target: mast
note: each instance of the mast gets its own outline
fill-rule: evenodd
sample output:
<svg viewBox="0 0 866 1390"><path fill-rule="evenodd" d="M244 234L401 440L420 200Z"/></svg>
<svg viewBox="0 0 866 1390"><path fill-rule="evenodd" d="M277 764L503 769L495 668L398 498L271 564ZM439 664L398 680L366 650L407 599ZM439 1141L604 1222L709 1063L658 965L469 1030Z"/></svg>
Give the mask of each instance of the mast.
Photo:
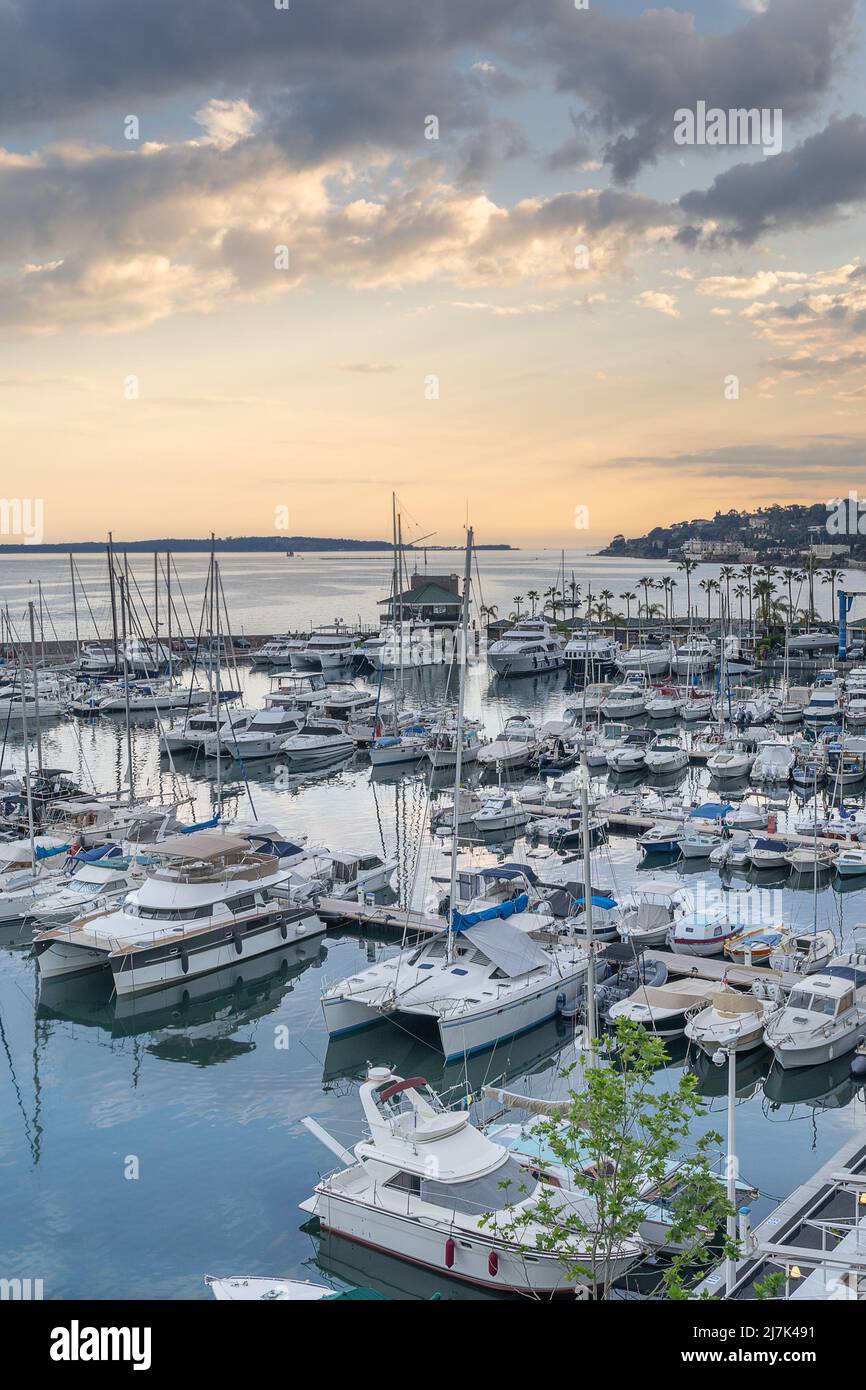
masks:
<svg viewBox="0 0 866 1390"><path fill-rule="evenodd" d="M591 847L589 805L589 778L584 739L581 761L581 809L583 836L584 907L588 958L587 978L586 1037L590 1049L589 1053L590 1065L594 1063L593 1043L597 1035L596 1002L596 985L591 874Z"/></svg>
<svg viewBox="0 0 866 1390"><path fill-rule="evenodd" d="M134 779L129 694L129 682L127 652L126 610L127 601L126 582L123 576L117 576L120 587L121 613L121 623L123 658L123 675L125 710L127 751L129 771L129 798L131 804L134 799Z"/></svg>
<svg viewBox="0 0 866 1390"><path fill-rule="evenodd" d="M41 777L43 768L39 698L35 630L34 605L31 599L28 604L29 616L32 674L34 698L34 708L37 750L37 768ZM26 692L22 690L22 707L26 697Z"/></svg>
<svg viewBox="0 0 866 1390"><path fill-rule="evenodd" d="M114 671L118 671L118 637L115 580L113 550L113 542L112 533L108 532L107 554L112 621L112 639L114 655Z"/></svg>
<svg viewBox="0 0 866 1390"><path fill-rule="evenodd" d="M28 825L32 871L34 878L36 873L36 858L32 791L26 704L26 692L24 686L24 677L23 654L19 647L18 656L19 678L22 703L22 728Z"/></svg>
<svg viewBox="0 0 866 1390"><path fill-rule="evenodd" d="M468 663L468 628L473 536L473 528L467 530L461 622L461 644L458 650L459 672L459 685L455 756L454 799L452 829L452 845L447 950L448 959L452 959L453 945L453 917L456 909L457 889L458 838L462 768L466 674Z"/></svg>
<svg viewBox="0 0 866 1390"><path fill-rule="evenodd" d="M219 591L217 587L215 610L216 634L216 654L212 659L215 684L215 713L217 728L216 748L217 816L221 821L221 782L222 770L221 766L220 705L220 618ZM213 582L214 588L220 584L219 568L218 563L214 559L213 570ZM210 641L213 642L213 634Z"/></svg>
<svg viewBox="0 0 866 1390"><path fill-rule="evenodd" d="M77 594L75 578L75 570L72 550L69 554L74 626L75 638L76 667L80 662L80 651L79 628L77 604Z"/></svg>

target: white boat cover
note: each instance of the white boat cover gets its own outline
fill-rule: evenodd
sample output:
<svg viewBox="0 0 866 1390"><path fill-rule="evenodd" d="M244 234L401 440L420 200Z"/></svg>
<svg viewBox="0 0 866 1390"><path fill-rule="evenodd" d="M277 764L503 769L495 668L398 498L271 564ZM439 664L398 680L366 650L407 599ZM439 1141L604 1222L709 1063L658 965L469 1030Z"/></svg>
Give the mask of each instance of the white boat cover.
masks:
<svg viewBox="0 0 866 1390"><path fill-rule="evenodd" d="M489 960L511 978L519 976L539 967L549 968L550 961L542 947L523 931L517 929L501 918L480 922L463 932L462 936L483 952Z"/></svg>

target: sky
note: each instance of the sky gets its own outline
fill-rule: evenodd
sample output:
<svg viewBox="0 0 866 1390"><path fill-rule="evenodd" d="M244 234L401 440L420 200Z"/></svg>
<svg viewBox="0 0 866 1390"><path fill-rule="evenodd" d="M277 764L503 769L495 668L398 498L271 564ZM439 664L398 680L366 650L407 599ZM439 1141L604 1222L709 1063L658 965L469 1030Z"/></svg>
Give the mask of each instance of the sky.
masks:
<svg viewBox="0 0 866 1390"><path fill-rule="evenodd" d="M866 391L866 61L860 0L703 0L650 9L632 0L166 0L123 6L112 0L0 0L0 416L4 498L41 500L45 541L272 533L387 538L393 489L400 493L405 535L458 543L468 517L479 541L552 546L581 544L731 507L822 500L856 490L863 475ZM739 109L763 113L763 128L726 120ZM701 112L722 112L710 131Z"/></svg>

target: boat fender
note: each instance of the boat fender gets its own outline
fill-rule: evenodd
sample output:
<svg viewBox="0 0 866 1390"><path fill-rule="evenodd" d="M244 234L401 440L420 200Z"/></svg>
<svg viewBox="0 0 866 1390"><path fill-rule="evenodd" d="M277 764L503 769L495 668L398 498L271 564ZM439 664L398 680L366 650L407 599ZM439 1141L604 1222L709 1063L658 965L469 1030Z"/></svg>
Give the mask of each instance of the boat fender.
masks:
<svg viewBox="0 0 866 1390"><path fill-rule="evenodd" d="M556 997L555 1005L557 1012L561 1012L566 1008L567 1002L567 998L564 991L560 991Z"/></svg>
<svg viewBox="0 0 866 1390"><path fill-rule="evenodd" d="M285 922L280 925L280 932L281 936L284 941L287 939L288 933L288 928Z"/></svg>
<svg viewBox="0 0 866 1390"><path fill-rule="evenodd" d="M852 1058L850 1066L850 1073L853 1078L860 1080L866 1080L866 1055L859 1053Z"/></svg>
<svg viewBox="0 0 866 1390"><path fill-rule="evenodd" d="M490 1251L488 1258L488 1271L490 1276L495 1278L498 1273L499 1261L498 1253L495 1251Z"/></svg>
<svg viewBox="0 0 866 1390"><path fill-rule="evenodd" d="M453 1267L455 1259L455 1242L451 1237L446 1241L445 1248L445 1266L449 1269Z"/></svg>
<svg viewBox="0 0 866 1390"><path fill-rule="evenodd" d="M182 949L180 952L180 962L182 971L185 975L189 970L189 964L188 955L186 951Z"/></svg>
<svg viewBox="0 0 866 1390"><path fill-rule="evenodd" d="M238 955L241 955L243 951L243 944L242 935L239 930L234 930L232 934L235 950Z"/></svg>

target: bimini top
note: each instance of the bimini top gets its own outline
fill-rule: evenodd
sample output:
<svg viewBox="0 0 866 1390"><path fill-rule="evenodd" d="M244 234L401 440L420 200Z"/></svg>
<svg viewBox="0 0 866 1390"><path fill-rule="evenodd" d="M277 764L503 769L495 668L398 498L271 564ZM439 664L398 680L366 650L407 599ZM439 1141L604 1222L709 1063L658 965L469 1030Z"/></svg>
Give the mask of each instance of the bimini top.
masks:
<svg viewBox="0 0 866 1390"><path fill-rule="evenodd" d="M150 853L155 856L161 856L195 861L214 860L230 854L250 853L251 846L248 839L226 834L203 832L196 832L191 834L175 836L155 843L150 847Z"/></svg>
<svg viewBox="0 0 866 1390"><path fill-rule="evenodd" d="M531 866L509 863L486 868L477 871L479 877L491 879L513 879L523 876L533 887L538 881L537 876Z"/></svg>

